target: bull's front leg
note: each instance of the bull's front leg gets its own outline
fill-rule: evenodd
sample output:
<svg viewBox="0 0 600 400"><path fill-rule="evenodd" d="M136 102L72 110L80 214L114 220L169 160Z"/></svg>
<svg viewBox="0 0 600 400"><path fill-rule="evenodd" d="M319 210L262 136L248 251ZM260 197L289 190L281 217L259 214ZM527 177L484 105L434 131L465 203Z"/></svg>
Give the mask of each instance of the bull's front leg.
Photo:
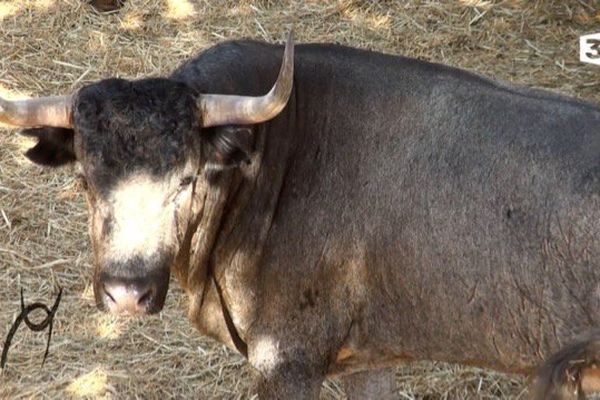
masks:
<svg viewBox="0 0 600 400"><path fill-rule="evenodd" d="M249 343L248 355L250 363L255 367L259 374L258 389L258 395L261 400L299 400L318 399L322 383L325 378L325 361L309 356L304 348L281 346L278 341L270 339L263 339Z"/></svg>
<svg viewBox="0 0 600 400"><path fill-rule="evenodd" d="M342 380L346 394L349 400L390 400L394 399L395 378L395 372L393 368L388 368L384 369L359 372L349 375L344 376Z"/></svg>

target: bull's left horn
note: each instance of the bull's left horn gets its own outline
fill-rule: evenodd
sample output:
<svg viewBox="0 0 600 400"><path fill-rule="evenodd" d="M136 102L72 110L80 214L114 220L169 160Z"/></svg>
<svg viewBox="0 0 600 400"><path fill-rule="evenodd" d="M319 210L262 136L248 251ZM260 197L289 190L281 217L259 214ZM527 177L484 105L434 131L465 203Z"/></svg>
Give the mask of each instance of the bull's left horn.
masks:
<svg viewBox="0 0 600 400"><path fill-rule="evenodd" d="M278 77L274 85L266 95L257 97L247 96L209 94L200 95L198 103L202 117L202 126L206 127L231 124L240 125L254 124L270 120L279 114L286 105L292 91L294 55L293 33L289 32L284 52L283 60Z"/></svg>
<svg viewBox="0 0 600 400"><path fill-rule="evenodd" d="M45 126L68 128L72 127L71 116L72 95L66 96L59 96L35 98L22 100L7 100L0 97L0 123L3 123L14 126L28 127Z"/></svg>

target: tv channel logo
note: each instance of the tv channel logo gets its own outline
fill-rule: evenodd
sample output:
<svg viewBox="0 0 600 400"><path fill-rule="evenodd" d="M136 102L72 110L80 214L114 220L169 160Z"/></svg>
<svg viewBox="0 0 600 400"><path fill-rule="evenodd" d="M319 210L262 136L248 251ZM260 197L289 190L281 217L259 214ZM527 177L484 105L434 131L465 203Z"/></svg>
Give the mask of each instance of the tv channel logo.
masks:
<svg viewBox="0 0 600 400"><path fill-rule="evenodd" d="M580 61L585 63L589 63L597 65L600 65L600 33L593 34L580 36Z"/></svg>

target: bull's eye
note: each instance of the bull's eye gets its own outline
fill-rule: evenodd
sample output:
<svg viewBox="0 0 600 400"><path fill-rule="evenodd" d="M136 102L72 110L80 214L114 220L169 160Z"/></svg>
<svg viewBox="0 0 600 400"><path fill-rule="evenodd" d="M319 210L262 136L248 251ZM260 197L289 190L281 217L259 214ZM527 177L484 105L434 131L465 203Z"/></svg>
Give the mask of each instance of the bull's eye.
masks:
<svg viewBox="0 0 600 400"><path fill-rule="evenodd" d="M193 182L195 178L193 176L189 176L184 178L183 178L180 183L180 187L182 188L189 185Z"/></svg>

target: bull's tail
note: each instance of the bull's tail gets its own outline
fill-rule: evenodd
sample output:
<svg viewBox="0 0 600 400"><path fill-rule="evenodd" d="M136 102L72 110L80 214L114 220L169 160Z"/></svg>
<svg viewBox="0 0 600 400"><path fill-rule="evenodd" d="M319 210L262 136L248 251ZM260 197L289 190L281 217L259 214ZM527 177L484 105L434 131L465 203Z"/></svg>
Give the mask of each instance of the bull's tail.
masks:
<svg viewBox="0 0 600 400"><path fill-rule="evenodd" d="M596 392L600 391L600 330L595 330L562 349L547 360L539 369L535 377L532 395L532 400L580 400L586 398L585 393Z"/></svg>

